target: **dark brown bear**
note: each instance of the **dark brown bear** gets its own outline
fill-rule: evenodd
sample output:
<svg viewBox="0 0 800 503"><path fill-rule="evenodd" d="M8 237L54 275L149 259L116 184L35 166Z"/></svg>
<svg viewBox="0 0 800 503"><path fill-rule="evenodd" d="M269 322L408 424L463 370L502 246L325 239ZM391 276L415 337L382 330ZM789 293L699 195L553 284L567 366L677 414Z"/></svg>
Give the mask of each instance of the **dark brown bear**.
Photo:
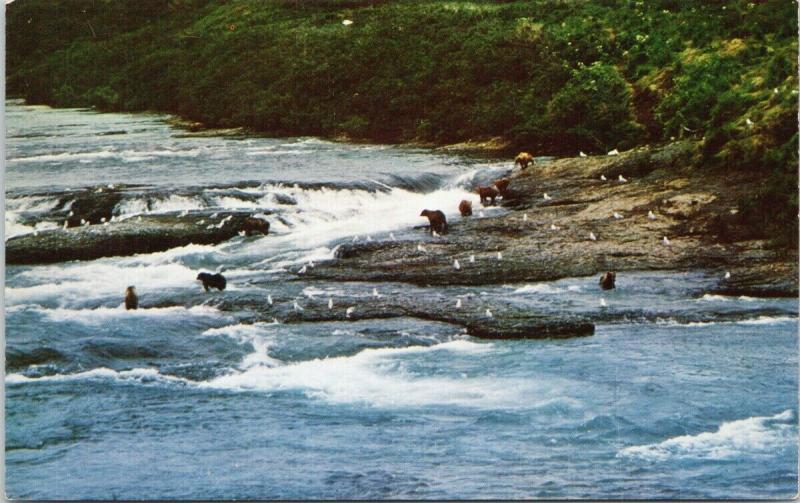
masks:
<svg viewBox="0 0 800 503"><path fill-rule="evenodd" d="M126 288L125 297L125 306L126 310L134 310L138 309L138 297L135 291L135 286L130 286Z"/></svg>
<svg viewBox="0 0 800 503"><path fill-rule="evenodd" d="M481 203L486 207L487 200L491 199L491 205L495 205L496 203L495 199L499 194L498 190L494 187L478 187L476 192L479 194Z"/></svg>
<svg viewBox="0 0 800 503"><path fill-rule="evenodd" d="M426 210L428 209L422 211L420 215L428 218L430 225L430 233L436 232L440 234L446 234L447 230L447 223L445 215L442 211L438 210Z"/></svg>
<svg viewBox="0 0 800 503"><path fill-rule="evenodd" d="M599 284L603 290L609 290L615 288L615 282L616 274L613 272L607 272L600 276Z"/></svg>
<svg viewBox="0 0 800 503"><path fill-rule="evenodd" d="M522 170L526 169L528 165L534 162L533 156L526 152L521 152L516 156L515 161L515 167L518 163Z"/></svg>
<svg viewBox="0 0 800 503"><path fill-rule="evenodd" d="M462 216L471 216L472 214L472 204L470 201L466 200L462 200L460 203L458 208Z"/></svg>
<svg viewBox="0 0 800 503"><path fill-rule="evenodd" d="M259 218L248 217L243 220L241 229L245 231L246 235L249 236L256 232L266 235L268 234L270 225L269 222Z"/></svg>
<svg viewBox="0 0 800 503"><path fill-rule="evenodd" d="M494 182L494 187L498 190L501 195L505 193L510 183L510 180L506 178L502 178L497 180Z"/></svg>
<svg viewBox="0 0 800 503"><path fill-rule="evenodd" d="M225 289L226 285L226 279L220 273L212 274L203 272L199 273L196 279L202 282L204 288L207 293L210 287L212 288L216 288L221 291Z"/></svg>

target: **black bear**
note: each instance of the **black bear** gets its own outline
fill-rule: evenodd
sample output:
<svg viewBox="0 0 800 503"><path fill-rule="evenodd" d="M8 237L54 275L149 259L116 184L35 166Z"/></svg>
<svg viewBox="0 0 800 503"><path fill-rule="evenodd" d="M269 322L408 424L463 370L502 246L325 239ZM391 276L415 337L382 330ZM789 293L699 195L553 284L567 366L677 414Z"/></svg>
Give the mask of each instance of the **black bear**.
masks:
<svg viewBox="0 0 800 503"><path fill-rule="evenodd" d="M426 210L428 209L422 211L420 215L428 218L429 220L431 233L436 232L440 234L445 234L447 231L447 223L445 215L442 211L438 210Z"/></svg>
<svg viewBox="0 0 800 503"><path fill-rule="evenodd" d="M209 287L216 288L221 291L225 289L226 285L226 279L220 273L213 274L202 272L198 274L196 279L202 282L204 288L206 292L209 291Z"/></svg>

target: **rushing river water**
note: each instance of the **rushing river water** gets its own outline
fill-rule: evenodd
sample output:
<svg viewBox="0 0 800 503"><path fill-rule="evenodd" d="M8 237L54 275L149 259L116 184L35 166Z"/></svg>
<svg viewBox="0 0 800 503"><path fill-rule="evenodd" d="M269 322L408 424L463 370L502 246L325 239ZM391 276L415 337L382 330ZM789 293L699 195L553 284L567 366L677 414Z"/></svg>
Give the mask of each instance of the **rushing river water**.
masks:
<svg viewBox="0 0 800 503"><path fill-rule="evenodd" d="M426 207L452 211L473 185L506 173L509 165L409 148L340 144L320 140L191 136L169 126L163 116L107 114L29 106L7 101L6 237L60 227L47 213L77 189L126 185L114 216L126 218L146 213L246 209L270 219L273 231L266 237L238 237L219 245L192 245L158 253L38 266L6 267L6 484L8 497L44 499L497 498L789 498L797 492L798 329L796 300L709 296L720 271L620 274L617 290L600 295L595 278L573 278L544 283L440 288L445 294L486 296L546 313L609 313L592 337L564 340L484 341L464 336L456 326L414 319L294 324L252 322L252 312L218 309L220 299L267 298L303 300L358 295L412 295L421 288L406 285L291 281L287 268L332 257L336 245L354 239L421 238L419 210ZM223 270L229 282L226 292L205 293L194 279L199 270ZM125 312L121 298L127 285L138 287L141 309Z"/></svg>

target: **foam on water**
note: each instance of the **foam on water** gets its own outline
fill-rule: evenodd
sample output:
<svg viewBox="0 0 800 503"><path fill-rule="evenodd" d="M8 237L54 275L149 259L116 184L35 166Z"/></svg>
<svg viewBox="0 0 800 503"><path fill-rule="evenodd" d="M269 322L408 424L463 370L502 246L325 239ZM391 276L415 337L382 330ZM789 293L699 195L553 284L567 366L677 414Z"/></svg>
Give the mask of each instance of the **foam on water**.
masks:
<svg viewBox="0 0 800 503"><path fill-rule="evenodd" d="M188 384L192 382L185 379L173 376L163 375L156 369L150 368L138 368L129 370L119 371L103 367L72 374L58 374L39 377L28 377L22 374L15 373L7 375L5 379L5 384L20 384L50 382L76 381L85 380L111 380L147 384L155 382Z"/></svg>
<svg viewBox="0 0 800 503"><path fill-rule="evenodd" d="M102 325L112 321L127 320L144 321L155 318L170 318L181 319L187 316L214 317L219 317L220 313L216 308L204 305L199 305L188 308L181 306L176 306L160 308L142 308L134 310L126 310L123 303L114 308L102 307L91 309L69 309L65 308L45 309L33 308L38 311L47 319L56 322L76 322L91 325Z"/></svg>
<svg viewBox="0 0 800 503"><path fill-rule="evenodd" d="M299 390L310 397L333 403L358 403L381 407L408 407L432 405L452 405L476 407L503 407L515 408L527 401L522 398L531 391L529 382L523 380L485 377L464 378L421 376L407 371L402 357L442 351L471 354L480 354L491 350L492 345L457 340L432 346L416 346L401 348L366 349L355 355L311 360L277 366L255 365L242 372L236 372L201 383L202 387L240 391L250 390L259 391ZM550 401L554 397L548 397L543 401Z"/></svg>
<svg viewBox="0 0 800 503"><path fill-rule="evenodd" d="M688 458L699 459L722 460L741 457L766 456L774 456L787 446L796 443L797 430L793 410L787 410L773 416L759 416L723 423L717 431L674 437L657 444L628 447L619 451L618 456L636 458L651 461L663 461Z"/></svg>
<svg viewBox="0 0 800 503"><path fill-rule="evenodd" d="M512 292L515 294L525 294L529 293L548 294L546 295L564 293L565 290L546 283L537 284L525 285L521 287L517 288Z"/></svg>

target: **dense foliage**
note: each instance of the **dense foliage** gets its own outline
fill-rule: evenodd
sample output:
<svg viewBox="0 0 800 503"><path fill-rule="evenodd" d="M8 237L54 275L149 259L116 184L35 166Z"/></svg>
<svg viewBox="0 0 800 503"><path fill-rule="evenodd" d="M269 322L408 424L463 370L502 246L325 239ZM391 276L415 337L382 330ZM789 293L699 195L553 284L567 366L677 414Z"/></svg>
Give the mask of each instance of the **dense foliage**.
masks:
<svg viewBox="0 0 800 503"><path fill-rule="evenodd" d="M275 135L323 135L382 141L422 141L440 143L501 136L517 146L543 153L574 155L577 151L598 152L685 137L697 138L703 149L699 164L708 169L752 171L764 181L748 202L754 229L797 236L797 4L788 0L644 0L425 1L329 0L128 0L17 0L7 8L8 91L32 101L67 106L92 106L105 110L156 110L170 112L214 126L244 126ZM773 202L780 212L762 210L765 202Z"/></svg>

